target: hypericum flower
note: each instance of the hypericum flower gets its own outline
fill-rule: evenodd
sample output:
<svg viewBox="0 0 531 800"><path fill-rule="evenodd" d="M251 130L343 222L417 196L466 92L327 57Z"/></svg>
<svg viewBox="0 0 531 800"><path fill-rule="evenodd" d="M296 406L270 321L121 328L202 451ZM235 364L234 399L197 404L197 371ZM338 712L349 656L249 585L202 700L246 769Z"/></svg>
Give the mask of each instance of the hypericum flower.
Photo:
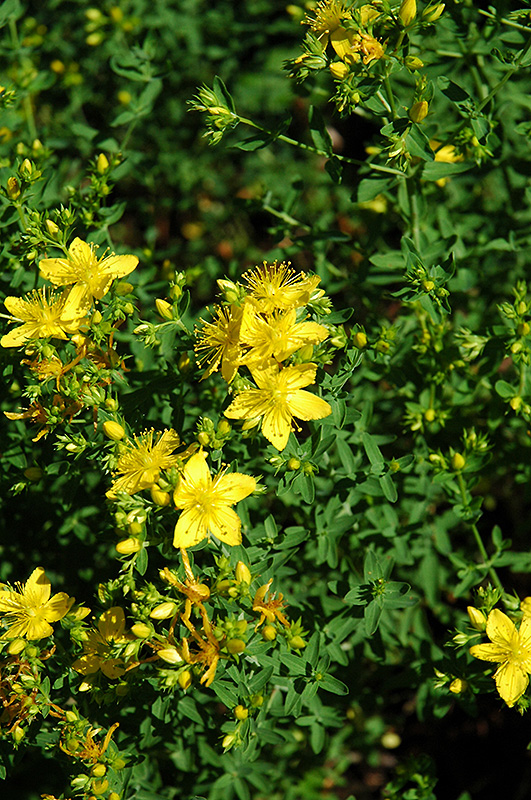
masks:
<svg viewBox="0 0 531 800"><path fill-rule="evenodd" d="M261 613L260 619L255 628L255 630L265 621L272 623L277 619L285 626L289 626L289 622L283 613L282 609L284 609L286 604L283 601L283 596L280 592L277 599L273 593L266 601L266 596L274 578L271 578L268 583L260 587L256 592L253 602L253 611Z"/></svg>
<svg viewBox="0 0 531 800"><path fill-rule="evenodd" d="M112 254L98 259L95 252L95 246L85 242L76 237L68 249L68 258L46 258L41 260L39 265L41 273L45 279L50 280L55 286L63 286L73 284L66 309L67 313L74 313L76 309L83 308L86 312L94 299L100 300L108 291L114 279L123 277L131 273L136 267L138 263L138 257L131 255L118 255Z"/></svg>
<svg viewBox="0 0 531 800"><path fill-rule="evenodd" d="M87 637L83 643L83 653L72 665L73 669L83 675L95 674L99 670L109 678L113 679L122 676L125 671L124 660L116 655L116 645L124 645L130 640L125 634L125 618L123 609L119 607L112 607L103 612L98 621L97 628L90 631L86 634Z"/></svg>
<svg viewBox="0 0 531 800"><path fill-rule="evenodd" d="M531 671L531 617L524 615L518 631L510 618L498 609L494 609L488 615L486 627L486 633L491 642L473 646L469 651L472 656L486 661L499 662L500 664L494 676L499 694L509 707L513 706L524 693L528 685Z"/></svg>
<svg viewBox="0 0 531 800"><path fill-rule="evenodd" d="M261 267L256 267L253 271L245 273L243 277L247 284L252 298L256 301L259 310L266 313L271 313L277 310L285 310L304 306L309 302L310 298L320 281L319 276L308 276L303 272L298 274L290 268L290 264L285 262L279 264L276 261L272 264L263 263Z"/></svg>
<svg viewBox="0 0 531 800"><path fill-rule="evenodd" d="M277 364L262 370L251 369L251 373L258 388L246 390L238 394L224 414L231 419L246 419L262 418L262 434L280 451L286 447L290 432L295 425L294 417L305 421L325 418L333 410L325 400L303 389L315 381L317 364L308 363L285 367L280 370Z"/></svg>
<svg viewBox="0 0 531 800"><path fill-rule="evenodd" d="M13 321L24 323L2 336L0 343L2 347L16 347L25 345L28 341L34 339L51 338L68 339L67 334L75 333L81 324L84 313L79 308L75 309L71 306L68 311L66 305L70 306L70 292L64 291L60 294L43 288L33 291L24 297L6 297L4 303L7 309L13 316Z"/></svg>
<svg viewBox="0 0 531 800"><path fill-rule="evenodd" d="M273 357L278 362L282 362L295 352L307 344L316 345L326 339L329 333L325 327L315 322L308 321L296 322L296 309L291 309L284 313L274 313L266 319L258 314L246 314L241 336L242 342L251 348L242 359L242 363L251 366L258 363L265 364Z"/></svg>
<svg viewBox="0 0 531 800"><path fill-rule="evenodd" d="M256 481L254 477L239 473L230 473L222 472L213 478L206 463L206 457L203 451L198 451L187 462L180 483L174 494L175 506L182 511L175 528L173 545L177 548L188 548L198 543L210 533L227 544L233 546L241 543L241 520L231 506L251 494L256 489Z"/></svg>
<svg viewBox="0 0 531 800"><path fill-rule="evenodd" d="M221 363L221 375L227 383L231 382L237 371L241 353L241 347L239 342L240 330L242 319L242 307L232 306L218 306L214 308L215 319L212 323L203 321L203 326L201 330L196 332L198 339L195 349L199 364L209 363L209 367L201 378L206 378L216 371Z"/></svg>
<svg viewBox="0 0 531 800"><path fill-rule="evenodd" d="M329 37L336 29L340 27L342 19L351 17L351 13L347 9L345 2L342 0L321 0L313 10L312 8L313 17L306 15L305 22L321 41L327 42Z"/></svg>
<svg viewBox="0 0 531 800"><path fill-rule="evenodd" d="M115 479L106 496L111 499L115 498L118 492L124 492L131 495L150 487L159 480L161 470L166 470L179 465L184 457L190 452L190 448L179 455L171 454L180 444L180 438L173 429L166 430L161 434L155 434L153 429L143 433L128 444L129 449L119 457L115 475L122 475Z"/></svg>
<svg viewBox="0 0 531 800"><path fill-rule="evenodd" d="M51 623L59 621L66 615L74 602L74 598L70 598L66 593L60 592L51 597L51 585L42 567L37 567L32 573L24 585L16 584L17 589L3 589L0 593L0 612L5 615L4 621L9 627L2 637L9 639L24 637L30 640L36 640L50 636L54 632Z"/></svg>

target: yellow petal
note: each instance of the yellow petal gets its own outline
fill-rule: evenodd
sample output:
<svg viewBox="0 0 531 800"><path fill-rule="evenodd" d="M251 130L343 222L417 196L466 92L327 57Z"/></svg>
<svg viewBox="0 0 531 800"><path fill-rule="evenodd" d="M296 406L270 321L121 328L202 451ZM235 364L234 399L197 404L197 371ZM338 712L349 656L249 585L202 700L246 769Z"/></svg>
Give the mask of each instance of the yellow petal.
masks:
<svg viewBox="0 0 531 800"><path fill-rule="evenodd" d="M473 657L483 660L495 662L502 662L507 660L509 652L506 646L502 647L496 644L490 643L485 643L487 644L475 645L468 650Z"/></svg>
<svg viewBox="0 0 531 800"><path fill-rule="evenodd" d="M291 430L291 417L284 407L275 406L264 415L262 426L262 434L272 443L274 447L280 451L286 447Z"/></svg>
<svg viewBox="0 0 531 800"><path fill-rule="evenodd" d="M216 503L229 506L243 499L252 493L256 487L256 481L254 477L238 473L233 473L218 476L214 481L212 489L215 490Z"/></svg>
<svg viewBox="0 0 531 800"><path fill-rule="evenodd" d="M207 487L211 482L210 472L206 462L206 454L201 450L190 457L186 463L183 475L183 479L191 486L196 487ZM178 495L179 488L176 492Z"/></svg>
<svg viewBox="0 0 531 800"><path fill-rule="evenodd" d="M49 600L51 592L51 583L45 574L45 570L41 567L37 567L31 574L24 587L23 593L29 606L36 608L42 606Z"/></svg>
<svg viewBox="0 0 531 800"><path fill-rule="evenodd" d="M197 544L208 535L204 519L204 515L192 508L188 508L182 512L175 527L173 544L177 549L191 547Z"/></svg>
<svg viewBox="0 0 531 800"><path fill-rule="evenodd" d="M72 668L76 671L84 675L94 674L100 669L100 658L95 654L83 654L72 664Z"/></svg>
<svg viewBox="0 0 531 800"><path fill-rule="evenodd" d="M516 703L516 701L524 694L529 682L528 674L518 665L510 662L507 662L499 667L495 674L496 685L500 695L510 708Z"/></svg>
<svg viewBox="0 0 531 800"><path fill-rule="evenodd" d="M312 363L308 363L287 367L281 372L282 380L288 391L291 391L305 387L315 382L315 378L317 369L317 365Z"/></svg>
<svg viewBox="0 0 531 800"><path fill-rule="evenodd" d="M266 393L258 389L250 389L242 392L238 395L224 412L224 415L230 419L246 419L260 417L266 412L270 401Z"/></svg>
<svg viewBox="0 0 531 800"><path fill-rule="evenodd" d="M110 679L114 679L120 677L124 674L125 670L122 665L121 661L117 659L110 659L106 660L100 660L100 668L103 674Z"/></svg>
<svg viewBox="0 0 531 800"><path fill-rule="evenodd" d="M40 261L39 266L42 276L47 280L57 286L62 286L79 281L79 275L77 271L69 260L64 258L45 258Z"/></svg>
<svg viewBox="0 0 531 800"><path fill-rule="evenodd" d="M138 257L131 255L114 255L114 254L103 259L98 265L98 270L112 278L120 278L129 274L135 269L138 264Z"/></svg>
<svg viewBox="0 0 531 800"><path fill-rule="evenodd" d="M486 632L490 640L501 647L510 648L517 642L518 636L515 625L506 614L497 609L493 609L489 614L487 619Z"/></svg>
<svg viewBox="0 0 531 800"><path fill-rule="evenodd" d="M221 507L213 510L209 516L208 525L209 531L218 539L231 546L240 545L242 540L241 533L241 522L238 516L234 510L228 507Z"/></svg>
<svg viewBox="0 0 531 800"><path fill-rule="evenodd" d="M66 593L62 592L54 595L46 604L43 610L45 618L48 622L56 622L63 618L68 612L74 601L74 598L70 598Z"/></svg>
<svg viewBox="0 0 531 800"><path fill-rule="evenodd" d="M53 632L52 626L44 619L42 617L36 616L27 619L26 626L27 624L26 637L29 640L36 640L50 636Z"/></svg>
<svg viewBox="0 0 531 800"><path fill-rule="evenodd" d="M323 418L331 414L332 410L330 405L323 399L307 391L301 390L297 390L289 395L288 402L288 408L292 415L303 420L313 420Z"/></svg>
<svg viewBox="0 0 531 800"><path fill-rule="evenodd" d="M125 618L123 609L120 607L113 607L106 610L101 616L98 622L98 629L104 639L115 639L115 640L123 635L125 628Z"/></svg>

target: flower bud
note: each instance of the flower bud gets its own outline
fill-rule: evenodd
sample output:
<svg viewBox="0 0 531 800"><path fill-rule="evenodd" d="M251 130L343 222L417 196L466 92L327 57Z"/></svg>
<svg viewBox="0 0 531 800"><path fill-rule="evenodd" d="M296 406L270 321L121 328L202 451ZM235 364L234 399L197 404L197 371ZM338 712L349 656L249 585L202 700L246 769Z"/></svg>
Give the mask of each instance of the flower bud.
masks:
<svg viewBox="0 0 531 800"><path fill-rule="evenodd" d="M33 170L33 164L27 157L22 163L19 170L20 174L23 178L28 178L32 176Z"/></svg>
<svg viewBox="0 0 531 800"><path fill-rule="evenodd" d="M331 73L333 77L339 80L344 79L349 72L349 68L343 61L331 63L329 67Z"/></svg>
<svg viewBox="0 0 531 800"><path fill-rule="evenodd" d="M177 364L178 369L181 374L185 374L189 371L191 363L190 356L186 353L182 353L179 358Z"/></svg>
<svg viewBox="0 0 531 800"><path fill-rule="evenodd" d="M24 739L25 735L25 729L21 727L18 723L15 728L13 728L11 732L15 743L18 745Z"/></svg>
<svg viewBox="0 0 531 800"><path fill-rule="evenodd" d="M130 294L134 291L134 286L130 283L125 281L121 281L113 286L114 292L117 296L125 296Z"/></svg>
<svg viewBox="0 0 531 800"><path fill-rule="evenodd" d="M465 467L466 461L464 457L458 451L452 456L451 463L452 469L455 471L460 471Z"/></svg>
<svg viewBox="0 0 531 800"><path fill-rule="evenodd" d="M247 565L243 562L239 561L236 566L235 571L235 576L238 583L244 582L250 584L252 580L251 573Z"/></svg>
<svg viewBox="0 0 531 800"><path fill-rule="evenodd" d="M173 665L179 664L183 662L183 659L175 647L168 647L157 651L158 656L166 662Z"/></svg>
<svg viewBox="0 0 531 800"><path fill-rule="evenodd" d="M460 694L465 691L468 685L467 681L459 678L455 678L450 684L449 687L449 691L455 694Z"/></svg>
<svg viewBox="0 0 531 800"><path fill-rule="evenodd" d="M307 644L300 635L297 635L290 638L288 644L295 649L302 649L307 646L305 645Z"/></svg>
<svg viewBox="0 0 531 800"><path fill-rule="evenodd" d="M476 630L481 632L485 631L486 627L487 620L484 613L478 609L472 606L467 606L467 613L472 627Z"/></svg>
<svg viewBox="0 0 531 800"><path fill-rule="evenodd" d="M423 100L415 103L413 105L409 110L408 115L410 120L415 123L420 123L424 120L428 113L429 107L427 100Z"/></svg>
<svg viewBox="0 0 531 800"><path fill-rule="evenodd" d="M445 3L440 3L435 6L425 9L422 16L424 21L431 23L435 22L442 14L445 7Z"/></svg>
<svg viewBox="0 0 531 800"><path fill-rule="evenodd" d="M424 413L424 417L427 422L433 422L435 418L436 414L434 409L432 408L428 408Z"/></svg>
<svg viewBox="0 0 531 800"><path fill-rule="evenodd" d="M105 794L109 786L109 781L106 779L99 780L95 780L92 785L92 791L94 795L99 796Z"/></svg>
<svg viewBox="0 0 531 800"><path fill-rule="evenodd" d="M509 404L514 411L516 411L521 407L522 403L523 402L521 397L519 396L515 396L510 399Z"/></svg>
<svg viewBox="0 0 531 800"><path fill-rule="evenodd" d="M198 434L197 438L198 442L203 446L208 446L210 442L210 436L206 431L202 431Z"/></svg>
<svg viewBox="0 0 531 800"><path fill-rule="evenodd" d="M107 420L102 424L103 431L108 438L114 441L118 441L122 439L125 435L125 430L123 426L117 422L113 420Z"/></svg>
<svg viewBox="0 0 531 800"><path fill-rule="evenodd" d="M18 638L11 640L8 646L7 650L10 655L17 655L21 653L25 648L26 642L23 638Z"/></svg>
<svg viewBox="0 0 531 800"><path fill-rule="evenodd" d="M92 768L91 772L92 776L99 778L101 778L106 774L107 770L106 766L102 763L98 763Z"/></svg>
<svg viewBox="0 0 531 800"><path fill-rule="evenodd" d="M366 334L362 331L357 331L352 338L353 344L359 349L364 349L367 345L367 338Z"/></svg>
<svg viewBox="0 0 531 800"><path fill-rule="evenodd" d="M50 219L46 219L45 221L45 225L48 232L51 237L54 238L56 237L60 230L58 226L54 221Z"/></svg>
<svg viewBox="0 0 531 800"><path fill-rule="evenodd" d="M408 55L405 59L405 65L408 70L414 71L420 69L424 66L424 62L419 58L415 56Z"/></svg>
<svg viewBox="0 0 531 800"><path fill-rule="evenodd" d="M163 602L155 607L150 613L150 617L154 619L161 620L170 618L174 616L177 610L177 604L173 602Z"/></svg>
<svg viewBox="0 0 531 800"><path fill-rule="evenodd" d="M149 638L152 632L152 628L148 624L144 623L136 623L131 627L131 631L136 638L143 639Z"/></svg>
<svg viewBox="0 0 531 800"><path fill-rule="evenodd" d="M222 743L223 748L226 750L230 749L236 742L237 740L237 735L234 733L229 733L223 738Z"/></svg>
<svg viewBox="0 0 531 800"><path fill-rule="evenodd" d="M7 181L7 194L9 199L14 200L18 199L21 193L19 181L14 177L10 177Z"/></svg>
<svg viewBox="0 0 531 800"><path fill-rule="evenodd" d="M174 320L173 312L173 308L171 304L163 299L158 298L154 301L158 312L161 317L167 320Z"/></svg>
<svg viewBox="0 0 531 800"><path fill-rule="evenodd" d="M523 613L524 618L525 617L530 617L531 615L531 597L525 597L521 602L520 604L520 608Z"/></svg>
<svg viewBox="0 0 531 800"><path fill-rule="evenodd" d="M239 654L243 652L246 648L246 644L243 640L236 638L228 640L226 644L227 650L233 655Z"/></svg>
<svg viewBox="0 0 531 800"><path fill-rule="evenodd" d="M231 431L231 426L230 422L226 419L221 419L217 426L217 434L220 436L227 436Z"/></svg>
<svg viewBox="0 0 531 800"><path fill-rule="evenodd" d="M105 154L101 153L98 156L96 166L97 166L97 170L102 176L109 168L109 162Z"/></svg>
<svg viewBox="0 0 531 800"><path fill-rule="evenodd" d="M234 708L234 715L237 720L241 721L246 720L249 714L249 710L240 704Z"/></svg>
<svg viewBox="0 0 531 800"><path fill-rule="evenodd" d="M134 537L130 537L121 541L116 544L115 548L117 552L123 555L131 555L141 550L143 546L141 541Z"/></svg>
<svg viewBox="0 0 531 800"><path fill-rule="evenodd" d="M411 24L414 19L416 15L417 10L416 5L416 0L402 0L402 2L399 11L399 17L405 27Z"/></svg>
<svg viewBox="0 0 531 800"><path fill-rule="evenodd" d="M169 493L162 490L157 484L153 484L153 485L150 489L151 498L154 503L160 507L164 507L170 504L171 498Z"/></svg>
<svg viewBox="0 0 531 800"><path fill-rule="evenodd" d="M179 674L177 681L178 680L179 685L183 690L187 690L190 686L192 682L192 675L190 670L185 670Z"/></svg>
<svg viewBox="0 0 531 800"><path fill-rule="evenodd" d="M267 641L272 641L276 638L277 634L276 628L272 625L265 625L262 630L262 637Z"/></svg>

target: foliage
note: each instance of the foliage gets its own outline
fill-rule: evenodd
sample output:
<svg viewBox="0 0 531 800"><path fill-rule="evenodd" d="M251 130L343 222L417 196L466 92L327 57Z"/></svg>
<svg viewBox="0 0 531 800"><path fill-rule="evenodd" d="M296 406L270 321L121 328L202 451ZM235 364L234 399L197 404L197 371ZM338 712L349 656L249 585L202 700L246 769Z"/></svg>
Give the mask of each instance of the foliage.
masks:
<svg viewBox="0 0 531 800"><path fill-rule="evenodd" d="M486 703L528 709L530 595L527 526L531 408L531 302L526 271L531 245L529 199L530 14L507 1L485 11L471 2L325 0L302 7L255 0L238 6L221 0L130 0L88 9L77 0L40 3L6 0L0 6L0 48L8 66L2 78L0 141L0 221L2 236L2 488L0 776L7 780L39 752L62 768L26 797L61 798L321 798L326 790L352 791L352 753L384 774L383 797L435 798L438 780L428 756L392 754L406 737L407 716L439 721L458 705L474 716Z"/></svg>

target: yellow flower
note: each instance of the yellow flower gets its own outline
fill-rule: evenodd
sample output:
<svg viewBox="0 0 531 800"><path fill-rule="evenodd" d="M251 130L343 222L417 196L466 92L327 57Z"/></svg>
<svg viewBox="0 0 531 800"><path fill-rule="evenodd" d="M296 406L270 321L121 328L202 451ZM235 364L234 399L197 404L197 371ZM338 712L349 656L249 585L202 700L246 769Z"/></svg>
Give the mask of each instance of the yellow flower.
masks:
<svg viewBox="0 0 531 800"><path fill-rule="evenodd" d="M242 363L251 367L259 362L263 364L273 357L279 362L283 361L306 344L315 345L326 339L329 334L325 327L315 322L296 322L296 309L291 309L283 314L274 312L267 320L258 314L245 314L241 335L242 343L250 346L251 350L241 359Z"/></svg>
<svg viewBox="0 0 531 800"><path fill-rule="evenodd" d="M80 308L87 310L91 306L93 299L101 299L108 291L114 279L124 277L133 271L138 263L138 257L131 255L118 255L112 254L98 259L95 252L95 247L77 238L70 245L67 258L46 258L41 260L39 265L42 276L57 286L73 285L68 301L66 312L75 315L76 310Z"/></svg>
<svg viewBox="0 0 531 800"><path fill-rule="evenodd" d="M242 320L242 309L237 306L218 306L213 310L216 318L213 322L203 322L202 330L196 333L198 340L195 348L197 359L201 366L205 361L210 365L202 377L206 378L218 369L221 362L221 375L227 383L231 382L237 371L241 353L241 348L239 342L240 328Z"/></svg>
<svg viewBox="0 0 531 800"><path fill-rule="evenodd" d="M276 365L260 370L250 369L258 388L241 391L224 413L230 419L247 419L262 418L262 434L280 451L286 447L290 432L295 424L294 417L305 421L319 419L328 416L331 412L331 407L326 401L301 388L314 383L317 368L315 364L309 363L281 368Z"/></svg>
<svg viewBox="0 0 531 800"><path fill-rule="evenodd" d="M326 44L329 37L336 29L340 27L342 19L347 18L351 18L351 14L347 9L344 0L322 0L318 3L316 8L312 10L315 16L311 18L308 14L304 21L321 41Z"/></svg>
<svg viewBox="0 0 531 800"><path fill-rule="evenodd" d="M139 491L150 488L159 479L161 470L168 469L179 464L188 451L184 452L179 455L172 455L173 451L180 445L180 438L173 429L167 429L161 434L155 434L154 430L147 431L128 443L129 449L119 458L115 475L121 474L121 477L116 478L105 496L113 500L120 491L132 495ZM158 437L154 444L154 436Z"/></svg>
<svg viewBox="0 0 531 800"><path fill-rule="evenodd" d="M19 327L11 330L1 338L0 343L2 347L17 347L25 345L30 339L53 338L68 339L67 334L77 332L82 320L83 312L78 308L75 314L73 308L67 311L67 306L70 306L70 293L66 290L59 295L54 292L49 292L44 288L39 290L35 290L22 298L12 297L6 297L4 303L7 309L13 316L13 321L18 321L24 323Z"/></svg>
<svg viewBox="0 0 531 800"><path fill-rule="evenodd" d="M125 635L125 618L123 609L119 606L108 609L101 615L97 625L97 630L92 630L87 633L87 637L83 644L83 654L72 664L72 668L83 675L95 674L99 670L109 678L114 679L124 674L125 670L123 659L116 656L116 645L126 644L130 639Z"/></svg>
<svg viewBox="0 0 531 800"><path fill-rule="evenodd" d="M279 264L276 261L272 264L263 263L261 267L257 267L252 271L244 274L243 278L247 283L251 296L256 302L258 310L266 313L304 306L309 302L310 298L320 281L319 276L308 276L303 272L298 274L290 268L289 263L283 262Z"/></svg>
<svg viewBox="0 0 531 800"><path fill-rule="evenodd" d="M70 598L66 593L62 592L50 597L51 591L51 585L42 567L37 567L32 573L24 586L17 584L17 590L3 589L0 593L0 612L6 615L4 620L10 628L3 634L2 638L12 639L19 637L25 637L29 640L36 640L50 636L54 632L51 623L59 621L66 615L74 602L74 598Z"/></svg>
<svg viewBox="0 0 531 800"><path fill-rule="evenodd" d="M175 527L174 542L175 548L188 548L198 543L210 533L230 546L241 544L241 521L231 506L251 494L256 487L256 480L251 476L238 473L227 474L223 472L212 478L203 451L199 451L190 458L186 464L180 483L174 494L174 500L176 507L183 510Z"/></svg>
<svg viewBox="0 0 531 800"><path fill-rule="evenodd" d="M487 617L486 631L491 643L482 644L471 647L469 652L472 656L486 661L499 662L499 666L494 676L499 694L509 707L513 706L524 693L529 683L528 675L531 671L531 617L524 615L518 631L509 617L498 609L493 609Z"/></svg>

